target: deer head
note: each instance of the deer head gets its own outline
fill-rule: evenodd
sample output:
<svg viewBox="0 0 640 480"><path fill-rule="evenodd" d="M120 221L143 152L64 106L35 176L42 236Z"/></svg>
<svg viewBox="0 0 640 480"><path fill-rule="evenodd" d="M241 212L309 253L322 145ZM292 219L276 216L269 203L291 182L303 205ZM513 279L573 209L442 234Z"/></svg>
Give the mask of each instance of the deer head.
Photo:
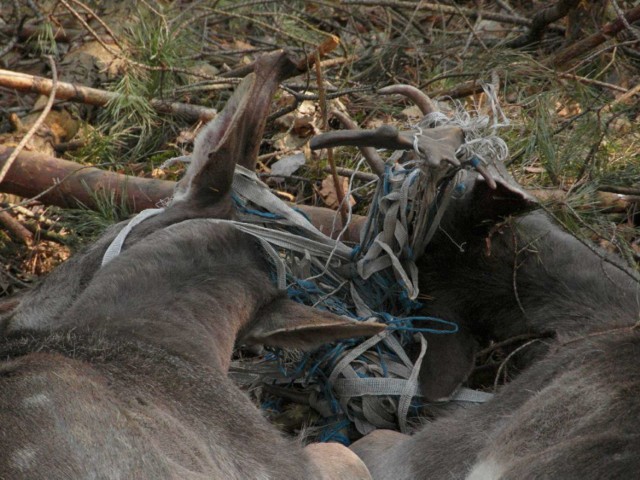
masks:
<svg viewBox="0 0 640 480"><path fill-rule="evenodd" d="M333 339L376 334L385 325L359 322L294 303L271 283L269 263L258 239L237 230L232 222L231 184L236 163L253 167L271 97L281 79L295 71L295 63L283 51L260 58L253 73L243 82L218 118L204 128L196 140L191 164L167 209L133 227L119 254L101 267L101 257L121 226L107 233L85 252L46 278L38 288L22 297L13 315L5 319L0 368L0 405L17 402L16 411L0 415L3 431L0 449L10 453L0 460L0 477L121 476L131 478L185 477L195 473L212 478L328 478L341 461L349 478L368 478L366 467L342 446L315 447L307 451L282 438L225 376L235 341L307 349ZM42 418L42 428L32 427Z"/></svg>

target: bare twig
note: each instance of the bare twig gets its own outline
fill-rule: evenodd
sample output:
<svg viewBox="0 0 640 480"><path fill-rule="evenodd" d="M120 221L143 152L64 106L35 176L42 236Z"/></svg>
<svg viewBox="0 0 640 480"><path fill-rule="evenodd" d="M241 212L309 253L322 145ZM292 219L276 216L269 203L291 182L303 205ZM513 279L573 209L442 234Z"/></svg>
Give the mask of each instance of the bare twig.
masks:
<svg viewBox="0 0 640 480"><path fill-rule="evenodd" d="M325 98L328 100L351 94L366 93L374 90L373 86L358 86L360 87L347 88L338 90L334 87L330 88L325 88ZM297 91L298 90L310 90L310 87L303 87L300 85L288 86L290 85L282 85L283 89L295 97L299 101L309 100L314 101L319 101L319 95L315 94L304 94ZM323 66L325 62L321 62L321 66Z"/></svg>
<svg viewBox="0 0 640 480"><path fill-rule="evenodd" d="M48 60L50 65L52 76L52 84L47 103L37 119L29 130L19 143L0 170L0 184L2 183L9 169L19 154L40 127L52 108L58 86L58 80L57 69L53 57L49 55L45 56Z"/></svg>
<svg viewBox="0 0 640 480"><path fill-rule="evenodd" d="M187 69L165 66L151 66L133 60L125 55L120 51L115 50L104 41L100 36L66 0L59 0L60 2L84 27L105 50L115 57L121 59L129 64L148 71L159 71L166 72L181 73L203 78L210 80L220 80L220 77L218 77L206 74L199 71L194 71Z"/></svg>
<svg viewBox="0 0 640 480"><path fill-rule="evenodd" d="M369 173L341 167L336 167L337 173L341 176L349 177L353 177L356 179L367 182L372 182L378 180L379 176L375 174ZM326 166L323 170L330 173L330 167Z"/></svg>
<svg viewBox="0 0 640 480"><path fill-rule="evenodd" d="M634 96L640 93L640 83L632 88L624 92L624 94L614 100L602 108L602 112L610 111L614 106L619 104L628 102Z"/></svg>
<svg viewBox="0 0 640 480"><path fill-rule="evenodd" d="M640 188L626 187L611 185L602 184L598 188L598 190L604 192L608 192L625 195L629 195L636 196L640 197Z"/></svg>
<svg viewBox="0 0 640 480"><path fill-rule="evenodd" d="M301 73L305 72L315 64L317 55L321 58L325 56L339 46L339 38L334 35L329 35L322 44L319 45L316 50L303 58L298 62L297 67ZM255 62L251 62L251 63L223 73L219 76L225 78L234 77L243 77L254 71ZM324 61L320 66L325 66Z"/></svg>
<svg viewBox="0 0 640 480"><path fill-rule="evenodd" d="M0 58L7 54L7 53L13 49L13 48L17 43L19 38L17 34L11 38L11 40L1 49L0 50Z"/></svg>
<svg viewBox="0 0 640 480"><path fill-rule="evenodd" d="M507 2L503 0L496 0L496 4L502 8L502 9L507 11L508 13L512 15L516 15L516 13L514 9Z"/></svg>
<svg viewBox="0 0 640 480"><path fill-rule="evenodd" d="M494 392L498 389L499 380L502 373L504 371L503 383L507 381L507 372L506 368L510 359L522 350L536 342L541 342L542 340L537 338L528 341L514 350L514 351L509 354L500 365L496 374L494 382Z"/></svg>
<svg viewBox="0 0 640 480"><path fill-rule="evenodd" d="M628 91L626 88L613 84L589 78L569 73L561 72L554 71L554 74L562 78L570 79L585 84L592 85L620 92L627 93Z"/></svg>
<svg viewBox="0 0 640 480"><path fill-rule="evenodd" d="M10 27L13 35L9 42L4 47L0 49L0 59L6 54L13 49L13 48L17 43L19 39L19 33L24 22L24 20L20 20L20 5L17 0L13 0L13 17L15 17L17 27Z"/></svg>
<svg viewBox="0 0 640 480"><path fill-rule="evenodd" d="M640 35L630 24L625 17L624 13L618 4L616 0L611 0L611 3L619 18L623 23L625 27L630 33L632 35L638 40L640 40Z"/></svg>
<svg viewBox="0 0 640 480"><path fill-rule="evenodd" d="M58 42L67 42L86 34L82 31L73 29L64 29L60 27L56 27L52 33L52 39ZM18 40L24 41L30 38L38 35L43 32L45 27L43 25L25 24L26 25L21 25L17 32ZM15 30L15 26L9 26L5 25L5 26L0 27L0 33L9 34Z"/></svg>
<svg viewBox="0 0 640 480"><path fill-rule="evenodd" d="M123 49L122 45L115 34L109 26L89 7L85 4L77 0L70 0L75 4L79 6L85 10L101 25L117 46L121 49Z"/></svg>
<svg viewBox="0 0 640 480"><path fill-rule="evenodd" d="M117 98L121 98L121 94L59 81L55 97L60 100L68 100L98 106L103 106ZM51 80L41 77L0 69L0 86L47 95L52 92L52 84ZM152 99L148 101L158 112L178 115L195 121L199 120L207 121L217 116L217 110L196 105ZM220 82L236 83L229 79Z"/></svg>
<svg viewBox="0 0 640 480"><path fill-rule="evenodd" d="M514 336L503 341L497 342L482 350L481 350L475 354L475 359L480 359L484 357L501 348L509 346L515 343L536 339L553 338L554 334L551 332L544 332L540 333L528 333Z"/></svg>
<svg viewBox="0 0 640 480"><path fill-rule="evenodd" d="M436 91L431 93L431 97L438 99L445 97L449 98L454 99L465 97L479 93L483 92L482 86L480 81L475 80L464 82L455 87L451 89L445 89Z"/></svg>
<svg viewBox="0 0 640 480"><path fill-rule="evenodd" d="M342 185L337 173L332 148L327 148L327 159L330 167L340 213L343 224L347 224L349 215L347 205L344 200L345 196ZM328 128L328 107L325 95L324 83L320 61L320 51L316 52L315 69L319 95L319 101L322 118L322 130L326 131Z"/></svg>

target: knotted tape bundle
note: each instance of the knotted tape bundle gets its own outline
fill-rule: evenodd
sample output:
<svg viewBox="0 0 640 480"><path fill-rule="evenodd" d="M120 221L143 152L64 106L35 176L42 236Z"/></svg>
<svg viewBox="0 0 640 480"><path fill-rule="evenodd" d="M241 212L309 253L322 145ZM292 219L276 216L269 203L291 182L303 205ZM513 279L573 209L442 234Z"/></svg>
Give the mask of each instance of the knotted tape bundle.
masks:
<svg viewBox="0 0 640 480"><path fill-rule="evenodd" d="M409 161L399 162L402 152L393 153L386 162L384 176L378 182L359 244L351 248L340 240L348 224L334 240L319 231L302 213L283 202L251 171L237 165L233 185L233 196L240 218L236 221L210 219L211 222L232 224L238 229L259 239L273 266L274 282L294 300L363 321L374 318L390 325L386 331L362 342L347 340L289 360L277 352L265 356L266 361L278 362L280 374L259 373L264 383L313 388L308 402L331 423L345 427L345 416L363 435L377 428L410 430L410 412L419 394L417 379L428 344L421 333L444 334L455 333L458 325L441 319L414 315L421 306L416 300L419 293L416 260L433 236L450 199L459 192L466 171L443 162L436 166L427 156L429 152L444 151L470 165L501 162L508 157L507 147L495 133L498 118L504 118L495 101L495 95L491 95L494 123L487 117L469 115L460 107L453 119L438 113L429 114L415 129L415 155ZM103 265L117 255L128 232L136 224L162 210L144 211L124 229L104 255ZM464 140L456 141L436 135L429 137L427 128L448 126L460 128L464 133ZM453 400L476 402L486 401L490 394L461 389ZM328 427L321 439L348 442L337 427ZM405 352L406 344L418 341L420 352L414 363ZM349 193L353 185L353 176L349 183Z"/></svg>

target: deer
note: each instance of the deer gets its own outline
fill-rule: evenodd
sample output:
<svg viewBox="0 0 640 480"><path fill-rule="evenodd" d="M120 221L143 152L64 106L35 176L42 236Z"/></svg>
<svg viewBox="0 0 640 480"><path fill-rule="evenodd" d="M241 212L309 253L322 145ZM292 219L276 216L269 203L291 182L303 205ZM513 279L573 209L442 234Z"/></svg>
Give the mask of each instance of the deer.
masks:
<svg viewBox="0 0 640 480"><path fill-rule="evenodd" d="M386 327L380 323L356 321L292 302L271 282L269 261L257 239L235 228L231 186L236 163L253 169L272 97L282 80L298 71L297 64L287 52L278 51L257 59L254 72L243 80L221 113L197 135L191 162L167 208L130 228L119 254L105 262L105 253L129 223L119 223L17 300L15 306L0 322L0 478L61 478L300 479L370 479L366 466L353 452L338 444L314 444L304 447L301 440L286 438L264 418L261 412L227 376L234 345L265 345L307 349L334 339L374 335Z"/></svg>
<svg viewBox="0 0 640 480"><path fill-rule="evenodd" d="M566 232L545 212L535 209L537 201L516 183L501 165L489 165L479 174L469 175L463 185L463 194L451 200L432 239L417 262L421 291L430 295L420 314L456 322L460 330L454 335L427 335L428 347L419 377L421 391L426 401L447 401L473 370L476 347L521 336L535 338L517 355L520 374L501 388L489 402L455 411L427 423L412 436L389 430L376 430L350 446L362 458L375 479L507 479L550 478L575 479L632 478L640 471L640 400L639 354L640 286L638 275L615 256ZM383 132L386 148L413 150L401 133L379 129L375 131L351 131L314 139L314 148L347 144L365 149L381 143L375 137ZM392 86L386 91L416 98L425 116L433 111L433 102L411 86Z"/></svg>

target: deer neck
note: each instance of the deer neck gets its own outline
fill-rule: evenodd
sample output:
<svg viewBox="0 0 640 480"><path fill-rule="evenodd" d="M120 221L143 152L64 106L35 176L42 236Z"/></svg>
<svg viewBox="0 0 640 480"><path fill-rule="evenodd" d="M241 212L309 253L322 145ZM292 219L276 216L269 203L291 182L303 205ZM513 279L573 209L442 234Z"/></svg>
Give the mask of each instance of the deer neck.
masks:
<svg viewBox="0 0 640 480"><path fill-rule="evenodd" d="M227 225L211 223L206 220L192 220L154 234L134 245L99 271L85 290L60 320L61 327L104 332L106 335L139 340L156 345L200 363L214 365L223 372L227 371L237 333L254 318L256 312L274 293L266 268L259 255L259 248L248 238Z"/></svg>

